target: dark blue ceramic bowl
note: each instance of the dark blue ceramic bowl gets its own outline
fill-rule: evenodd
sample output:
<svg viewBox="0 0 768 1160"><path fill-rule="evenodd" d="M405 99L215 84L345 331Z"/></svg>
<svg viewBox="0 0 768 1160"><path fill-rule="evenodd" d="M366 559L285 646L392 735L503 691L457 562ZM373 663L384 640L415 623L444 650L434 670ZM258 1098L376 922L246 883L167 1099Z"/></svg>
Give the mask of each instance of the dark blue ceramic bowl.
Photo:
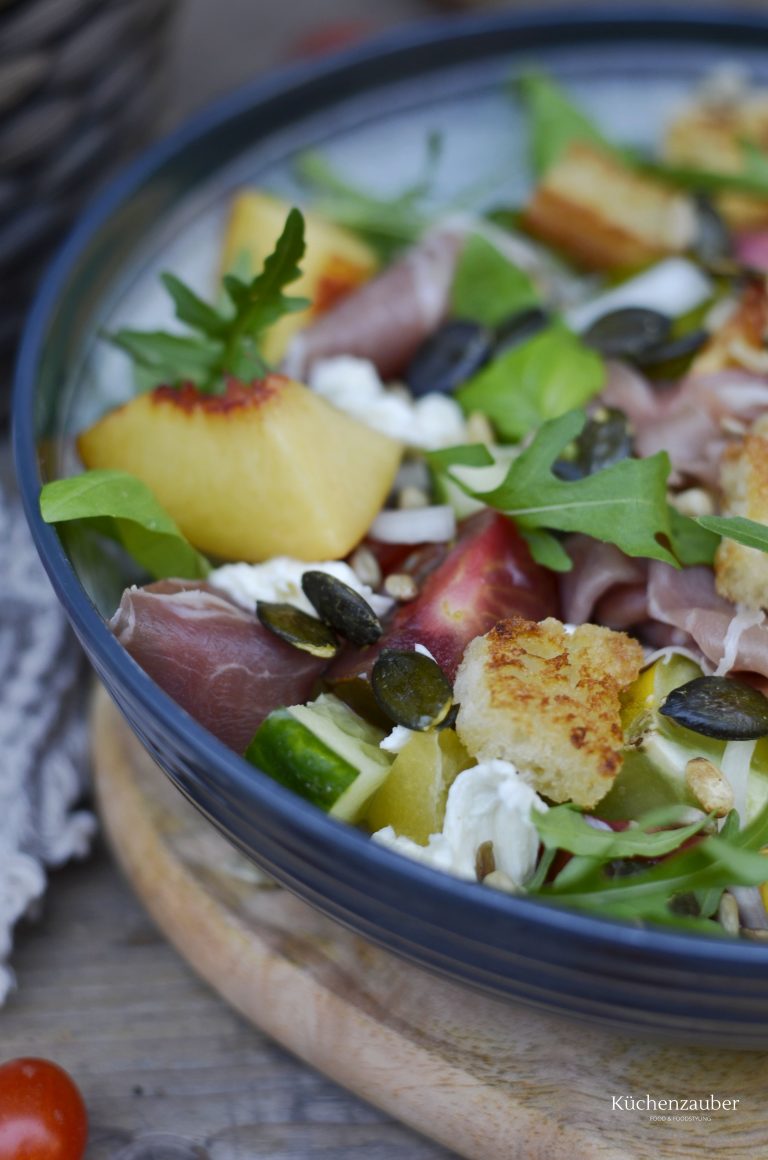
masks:
<svg viewBox="0 0 768 1160"><path fill-rule="evenodd" d="M450 193L470 179L492 183L494 172L519 170L520 182L495 191L496 200L514 200L524 187L520 120L502 84L508 73L536 60L565 80L608 126L623 137L651 143L665 114L715 62L736 59L768 83L768 21L755 16L612 12L519 17L501 15L411 28L384 41L269 78L225 100L146 154L91 206L67 241L39 290L24 336L15 384L15 443L19 477L31 529L53 584L95 669L143 743L185 795L238 847L280 882L336 919L413 961L497 995L639 1032L687 1040L765 1048L768 1044L768 948L744 942L714 940L587 917L451 879L390 853L296 798L227 750L158 689L113 639L99 610L110 612L117 590L104 562L66 551L56 532L42 523L37 510L41 481L71 469L71 435L92 416L129 392L125 366L95 338L97 329L128 317L144 325L157 307L149 290L157 269L170 267L202 281L228 193L245 179L291 192L291 157L306 146L319 146L355 177L394 187L418 169L426 128L442 128L447 140L441 192Z"/></svg>

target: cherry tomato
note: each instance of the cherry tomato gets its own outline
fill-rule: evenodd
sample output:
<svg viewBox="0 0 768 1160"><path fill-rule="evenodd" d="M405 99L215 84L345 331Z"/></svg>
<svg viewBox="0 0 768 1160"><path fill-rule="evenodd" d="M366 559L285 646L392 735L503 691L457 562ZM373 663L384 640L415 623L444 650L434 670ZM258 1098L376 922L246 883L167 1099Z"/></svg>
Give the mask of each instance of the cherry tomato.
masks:
<svg viewBox="0 0 768 1160"><path fill-rule="evenodd" d="M82 1160L87 1139L87 1114L81 1094L69 1075L55 1063L43 1059L21 1058L0 1065L0 1160Z"/></svg>

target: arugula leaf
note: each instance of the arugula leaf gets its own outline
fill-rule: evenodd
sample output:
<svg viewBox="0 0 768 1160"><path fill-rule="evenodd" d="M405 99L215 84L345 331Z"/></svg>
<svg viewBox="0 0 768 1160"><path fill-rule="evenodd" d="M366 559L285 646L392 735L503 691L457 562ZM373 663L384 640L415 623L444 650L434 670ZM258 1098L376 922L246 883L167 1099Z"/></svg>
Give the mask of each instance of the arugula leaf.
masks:
<svg viewBox="0 0 768 1160"><path fill-rule="evenodd" d="M568 804L552 807L544 813L536 813L536 825L542 842L546 848L566 850L574 854L599 858L603 862L619 859L637 857L657 858L669 854L689 838L699 832L708 820L705 816L686 826L674 829L652 829L657 823L653 817L640 819L638 827L622 831L607 831L591 826L577 807Z"/></svg>
<svg viewBox="0 0 768 1160"><path fill-rule="evenodd" d="M555 164L570 145L576 142L590 143L614 151L595 123L574 104L570 100L563 89L549 76L537 70L530 70L519 79L519 90L529 115L530 149L533 168L536 176L542 176Z"/></svg>
<svg viewBox="0 0 768 1160"><path fill-rule="evenodd" d="M235 308L235 317L227 321L227 334L224 353L223 368L229 373L246 380L254 374L264 373L268 368L258 350L258 337L284 315L305 309L309 304L305 298L285 296L284 287L301 277L299 263L305 252L304 218L295 207L288 214L284 229L272 254L266 258L262 271L248 283L233 274L225 275L224 286Z"/></svg>
<svg viewBox="0 0 768 1160"><path fill-rule="evenodd" d="M509 350L480 371L456 392L456 397L466 414L479 411L488 416L502 439L512 442L520 440L545 420L555 418L585 403L601 390L605 377L605 364L599 354L589 348L561 322L555 322L544 330Z"/></svg>
<svg viewBox="0 0 768 1160"><path fill-rule="evenodd" d="M187 579L205 578L211 567L208 560L193 547L144 483L128 473L112 470L91 470L74 477L50 482L43 487L40 498L41 515L45 522L52 524L80 521L123 545L133 558L156 579L172 577Z"/></svg>
<svg viewBox="0 0 768 1160"><path fill-rule="evenodd" d="M301 154L295 164L298 179L319 194L313 205L319 213L365 237L384 261L390 260L396 250L417 240L429 224L429 215L421 204L430 191L442 147L440 134L429 134L424 174L412 185L394 197L383 198L358 188L340 177L322 155L312 151Z"/></svg>
<svg viewBox="0 0 768 1160"><path fill-rule="evenodd" d="M705 193L714 194L730 192L738 192L761 197L768 197L768 156L753 142L745 140L740 142L742 153L742 164L740 169L731 172L711 170L678 164L657 159L647 159L636 153L634 159L637 167L650 175L675 185Z"/></svg>
<svg viewBox="0 0 768 1160"><path fill-rule="evenodd" d="M572 411L541 426L530 445L512 462L502 485L483 493L462 479L462 466L448 466L449 474L467 494L513 518L523 532L541 529L584 533L617 546L628 555L658 559L677 566L676 558L659 541L660 536L670 541L671 533L666 484L671 464L665 451L644 459L627 459L576 481L563 481L553 475L552 466L566 446L581 433L586 420L584 411ZM443 464L447 464L449 452L443 452ZM538 542L534 539L531 545L535 555ZM552 546L547 543L546 550L551 556Z"/></svg>
<svg viewBox="0 0 768 1160"><path fill-rule="evenodd" d="M534 561L544 567L556 572L567 572L573 569L573 562L560 541L551 533L541 530L521 529L521 534L527 543Z"/></svg>
<svg viewBox="0 0 768 1160"><path fill-rule="evenodd" d="M159 332L143 332L124 329L110 337L112 342L131 356L136 364L146 374L142 381L151 387L161 384L174 384L182 382L192 382L200 388L209 382L222 355L222 347L204 338Z"/></svg>
<svg viewBox="0 0 768 1160"><path fill-rule="evenodd" d="M543 814L531 813L536 828L545 827L541 837L547 850L562 849L574 855L551 884L543 884L539 875L531 891L538 897L558 901L595 913L636 920L664 922L718 934L718 927L706 918L723 889L737 885L760 885L768 879L768 858L760 852L768 839L768 806L744 830L738 831L734 815L730 815L720 834L709 836L682 850L679 846L692 836L691 826L652 834L647 820L638 828L619 834L595 831L596 838L583 832L591 827L580 823L573 807L558 807ZM608 876L605 869L615 858L639 856L664 859L629 876ZM676 895L695 893L705 906L700 919L677 916L669 907Z"/></svg>
<svg viewBox="0 0 768 1160"><path fill-rule="evenodd" d="M190 327L214 339L222 339L226 337L227 321L217 309L204 301L172 273L162 273L161 280L174 302L176 317Z"/></svg>
<svg viewBox="0 0 768 1160"><path fill-rule="evenodd" d="M695 522L710 533L720 537L728 538L748 547L768 552L768 526L756 521L744 517L734 516L703 516L697 518Z"/></svg>
<svg viewBox="0 0 768 1160"><path fill-rule="evenodd" d="M493 244L479 234L472 234L467 240L460 255L451 292L452 312L455 316L472 320L489 327L495 327L506 318L524 309L538 304L539 296L529 276L506 259Z"/></svg>
<svg viewBox="0 0 768 1160"><path fill-rule="evenodd" d="M710 565L714 562L715 553L720 541L720 536L708 529L697 520L683 515L671 504L669 510L672 548L677 559L683 566L702 565Z"/></svg>
<svg viewBox="0 0 768 1160"><path fill-rule="evenodd" d="M262 271L249 281L231 274L224 278L224 289L228 300L218 308L207 303L172 274L163 274L162 280L174 302L177 318L198 333L180 334L122 329L109 337L113 343L127 352L135 361L143 390L162 384L172 386L192 381L202 392L221 393L228 375L248 381L267 372L269 368L260 353L259 344L264 331L285 314L305 308L309 304L304 299L283 294L286 286L300 277L299 263L305 251L303 217L295 207L288 214L284 228L273 252L266 260Z"/></svg>

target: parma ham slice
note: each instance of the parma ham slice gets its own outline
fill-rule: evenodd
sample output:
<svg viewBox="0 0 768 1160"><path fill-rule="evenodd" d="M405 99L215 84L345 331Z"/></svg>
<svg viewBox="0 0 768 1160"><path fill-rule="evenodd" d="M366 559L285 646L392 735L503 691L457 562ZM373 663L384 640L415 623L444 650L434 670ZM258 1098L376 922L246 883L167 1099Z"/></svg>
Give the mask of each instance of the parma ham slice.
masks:
<svg viewBox="0 0 768 1160"><path fill-rule="evenodd" d="M315 684L327 662L280 641L257 621L256 617L207 586L183 581L165 581L126 590L110 624L114 634L139 665L186 711L232 749L243 753L264 718L277 707L309 700Z"/></svg>

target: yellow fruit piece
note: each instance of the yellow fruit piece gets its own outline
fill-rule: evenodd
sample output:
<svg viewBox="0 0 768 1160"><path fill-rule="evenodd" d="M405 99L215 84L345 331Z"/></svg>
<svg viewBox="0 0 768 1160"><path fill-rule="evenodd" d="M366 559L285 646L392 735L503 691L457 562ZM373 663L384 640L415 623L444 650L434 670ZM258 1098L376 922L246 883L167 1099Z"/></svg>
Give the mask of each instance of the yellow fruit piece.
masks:
<svg viewBox="0 0 768 1160"><path fill-rule="evenodd" d="M352 232L309 211L304 212L306 251L301 263L302 277L288 287L287 294L311 299L312 306L305 311L284 316L266 334L261 346L265 359L275 365L279 363L292 336L316 315L329 308L336 300L370 278L377 270L378 263L374 251ZM222 273L235 272L251 276L258 271L274 248L291 207L288 203L272 195L258 191L245 191L238 195L232 205L222 256Z"/></svg>
<svg viewBox="0 0 768 1160"><path fill-rule="evenodd" d="M391 825L398 834L426 846L430 834L442 831L448 790L459 772L475 764L452 729L425 733L415 733L396 757L385 782L372 799L367 811L366 822L372 831Z"/></svg>
<svg viewBox="0 0 768 1160"><path fill-rule="evenodd" d="M225 396L204 396L191 386L178 389L160 387L109 413L78 438L78 449L86 467L124 470L143 480L196 547L219 558L256 562L278 554L315 561L343 557L361 540L390 490L401 459L401 445L339 411L300 384L274 374L249 386L231 383Z"/></svg>

